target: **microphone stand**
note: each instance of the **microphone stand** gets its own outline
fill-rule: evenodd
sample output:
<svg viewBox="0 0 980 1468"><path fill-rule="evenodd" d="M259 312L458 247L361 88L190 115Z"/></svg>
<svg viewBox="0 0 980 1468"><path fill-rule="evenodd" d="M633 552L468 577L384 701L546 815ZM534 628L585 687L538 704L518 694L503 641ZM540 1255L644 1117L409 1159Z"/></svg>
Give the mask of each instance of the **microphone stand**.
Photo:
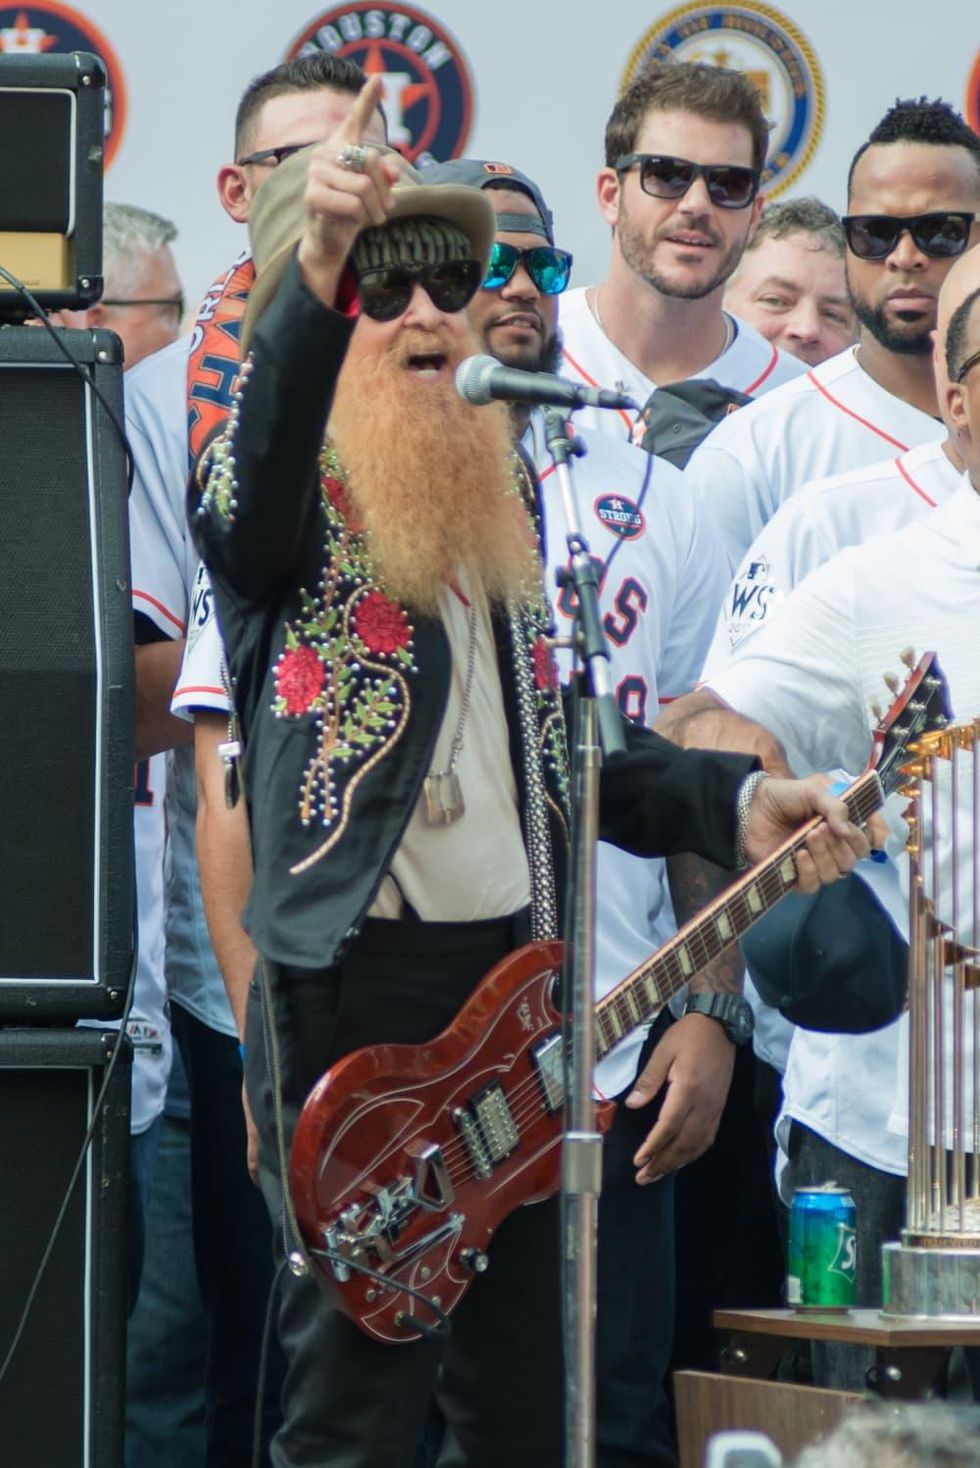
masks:
<svg viewBox="0 0 980 1468"><path fill-rule="evenodd" d="M581 656L585 689L575 700L575 723L572 754L573 830L566 954L562 979L563 1027L571 1042L563 1045L565 1122L562 1161L562 1286L566 1397L566 1468L595 1468L595 1348L597 1209L601 1189L602 1139L596 1128L593 1077L596 1050L594 1012L596 858L600 762L626 752L622 726L612 690L610 660L599 608L599 574L579 525L571 472L571 458L586 451L581 441L568 438L566 409L546 408L542 411L548 448L555 467L566 519L569 566L558 572L559 584L575 590L573 661Z"/></svg>

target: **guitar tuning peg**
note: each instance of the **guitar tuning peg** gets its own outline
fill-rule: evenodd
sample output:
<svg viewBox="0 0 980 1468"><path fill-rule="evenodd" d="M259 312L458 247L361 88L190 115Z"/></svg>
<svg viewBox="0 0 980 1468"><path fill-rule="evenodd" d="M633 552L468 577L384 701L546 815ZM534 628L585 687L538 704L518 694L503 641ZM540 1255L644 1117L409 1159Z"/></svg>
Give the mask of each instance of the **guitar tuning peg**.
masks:
<svg viewBox="0 0 980 1468"><path fill-rule="evenodd" d="M870 711L876 722L880 723L884 716L884 711L880 703L876 701L871 701L870 706Z"/></svg>
<svg viewBox="0 0 980 1468"><path fill-rule="evenodd" d="M914 648L907 647L901 651L899 655L902 662L907 668L911 669L915 666L916 658Z"/></svg>
<svg viewBox="0 0 980 1468"><path fill-rule="evenodd" d="M893 673L885 673L882 675L884 682L892 694L897 694L901 686L901 680Z"/></svg>

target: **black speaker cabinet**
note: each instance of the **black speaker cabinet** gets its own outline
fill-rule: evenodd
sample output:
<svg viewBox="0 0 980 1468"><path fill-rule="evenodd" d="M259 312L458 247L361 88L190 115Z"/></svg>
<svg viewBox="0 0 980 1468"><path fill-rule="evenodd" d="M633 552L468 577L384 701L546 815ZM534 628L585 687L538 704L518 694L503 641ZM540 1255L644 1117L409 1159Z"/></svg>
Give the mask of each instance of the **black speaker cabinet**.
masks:
<svg viewBox="0 0 980 1468"><path fill-rule="evenodd" d="M119 1468L122 1463L127 1267L126 1203L128 1180L130 1046L123 1041L94 1137L18 1345L0 1387L0 1460L6 1468ZM109 1056L120 1039L115 1032L92 1030L49 1031L0 1029L0 1237L3 1241L3 1265L0 1269L0 1362L6 1357L92 1116Z"/></svg>
<svg viewBox="0 0 980 1468"><path fill-rule="evenodd" d="M0 265L22 281L46 309L69 308L82 309L96 301L102 290L102 213L103 203L105 68L98 57L84 52L17 54L0 53ZM0 310L20 309L20 301L10 284L0 277Z"/></svg>
<svg viewBox="0 0 980 1468"><path fill-rule="evenodd" d="M125 459L120 440L92 387L97 387L122 425L121 345L113 332L60 331L61 339L91 376L87 383L65 360L46 330L10 326L0 334L0 1019L53 1022L119 1014L129 977L133 948L133 663Z"/></svg>

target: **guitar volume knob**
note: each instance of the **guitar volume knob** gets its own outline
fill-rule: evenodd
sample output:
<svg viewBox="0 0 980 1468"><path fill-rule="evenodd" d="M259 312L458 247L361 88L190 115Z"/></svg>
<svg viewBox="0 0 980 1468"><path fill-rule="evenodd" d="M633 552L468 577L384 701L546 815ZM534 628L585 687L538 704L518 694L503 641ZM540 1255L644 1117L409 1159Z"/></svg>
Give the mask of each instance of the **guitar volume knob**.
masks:
<svg viewBox="0 0 980 1468"><path fill-rule="evenodd" d="M480 1274L485 1273L489 1265L488 1255L485 1251L475 1248L468 1248L462 1251L460 1258L464 1267L474 1274Z"/></svg>

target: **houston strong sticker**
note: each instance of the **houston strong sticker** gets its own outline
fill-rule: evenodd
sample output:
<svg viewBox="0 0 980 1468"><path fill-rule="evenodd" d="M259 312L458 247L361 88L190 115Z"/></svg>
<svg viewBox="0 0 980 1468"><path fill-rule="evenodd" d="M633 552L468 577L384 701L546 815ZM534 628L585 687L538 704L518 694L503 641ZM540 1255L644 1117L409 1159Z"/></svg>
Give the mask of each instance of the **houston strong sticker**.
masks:
<svg viewBox="0 0 980 1468"><path fill-rule="evenodd" d="M287 60L323 50L356 61L368 75L382 75L384 86L383 104L388 124L389 141L410 161L421 166L430 161L446 161L463 153L472 122L473 92L470 70L457 43L444 25L415 6L401 5L396 9L377 5L371 0L359 0L323 12L307 24L288 49Z"/></svg>

